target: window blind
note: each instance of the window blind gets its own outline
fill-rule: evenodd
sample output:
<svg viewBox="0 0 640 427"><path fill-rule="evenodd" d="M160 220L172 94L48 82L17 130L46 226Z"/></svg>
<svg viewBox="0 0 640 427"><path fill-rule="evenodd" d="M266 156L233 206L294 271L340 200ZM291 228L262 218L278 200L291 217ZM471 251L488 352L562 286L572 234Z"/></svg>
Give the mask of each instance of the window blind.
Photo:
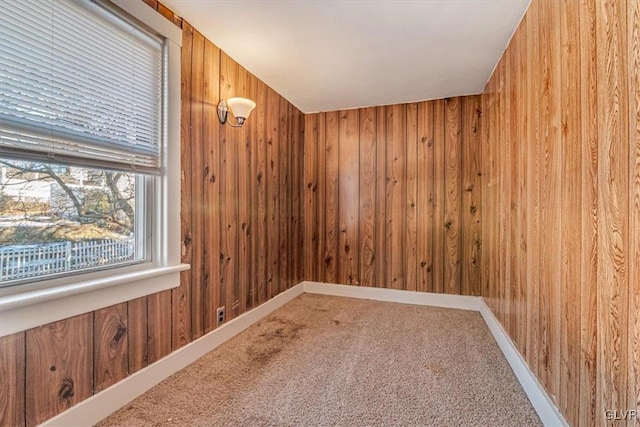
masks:
<svg viewBox="0 0 640 427"><path fill-rule="evenodd" d="M163 79L163 40L108 10L87 0L27 0L3 2L0 17L0 157L49 162L155 174L160 173L161 159Z"/></svg>

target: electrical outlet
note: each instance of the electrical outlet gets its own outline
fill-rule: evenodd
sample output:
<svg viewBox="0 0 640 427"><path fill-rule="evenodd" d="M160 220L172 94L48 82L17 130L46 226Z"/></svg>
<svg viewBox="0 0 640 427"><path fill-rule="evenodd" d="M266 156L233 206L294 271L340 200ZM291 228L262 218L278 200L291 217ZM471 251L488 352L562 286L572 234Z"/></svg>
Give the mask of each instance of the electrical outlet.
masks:
<svg viewBox="0 0 640 427"><path fill-rule="evenodd" d="M220 324L224 323L225 319L225 307L223 306L221 307L219 307L216 311L216 326L220 325Z"/></svg>

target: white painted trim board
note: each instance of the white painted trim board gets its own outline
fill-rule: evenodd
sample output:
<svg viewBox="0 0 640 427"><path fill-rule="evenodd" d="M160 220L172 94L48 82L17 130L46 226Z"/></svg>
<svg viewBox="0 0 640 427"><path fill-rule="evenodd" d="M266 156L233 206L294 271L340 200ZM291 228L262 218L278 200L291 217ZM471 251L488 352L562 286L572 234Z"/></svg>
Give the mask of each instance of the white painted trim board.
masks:
<svg viewBox="0 0 640 427"><path fill-rule="evenodd" d="M417 292L378 288L331 284L318 282L304 281L204 336L174 352L157 362L137 372L99 393L83 401L64 412L45 422L43 426L91 426L119 409L169 376L187 366L304 292L309 293L409 304L467 310L479 311L544 425L550 427L569 426L529 368L513 343L481 297Z"/></svg>

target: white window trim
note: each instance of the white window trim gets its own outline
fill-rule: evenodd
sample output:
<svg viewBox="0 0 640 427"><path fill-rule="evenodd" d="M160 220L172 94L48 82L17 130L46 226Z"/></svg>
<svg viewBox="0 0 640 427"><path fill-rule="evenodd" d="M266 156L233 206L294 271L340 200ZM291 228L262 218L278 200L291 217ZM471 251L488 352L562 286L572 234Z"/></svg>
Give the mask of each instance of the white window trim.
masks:
<svg viewBox="0 0 640 427"><path fill-rule="evenodd" d="M191 267L180 262L180 180L180 135L181 105L180 101L181 51L182 33L180 29L141 1L121 0L111 0L111 2L167 38L168 69L167 78L166 120L163 124L163 170L156 196L157 212L153 233L154 238L153 249L156 258L153 263L143 264L133 269L111 269L83 275L75 275L65 278L2 289L0 293L0 337L116 304L180 286L180 272Z"/></svg>

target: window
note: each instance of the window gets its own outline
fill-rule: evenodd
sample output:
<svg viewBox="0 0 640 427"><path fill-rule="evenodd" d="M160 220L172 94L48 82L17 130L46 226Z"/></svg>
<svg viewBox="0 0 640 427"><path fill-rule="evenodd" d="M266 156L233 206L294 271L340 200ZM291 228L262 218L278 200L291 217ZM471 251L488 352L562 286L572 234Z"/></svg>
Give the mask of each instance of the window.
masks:
<svg viewBox="0 0 640 427"><path fill-rule="evenodd" d="M0 23L0 311L10 312L45 301L91 293L104 297L106 288L116 287L112 296L103 300L102 306L178 285L178 271L187 267L179 264L179 176L179 65L181 31L140 1L40 0L3 3ZM96 309L96 302L74 310L84 312ZM159 276L168 276L161 280L147 280Z"/></svg>

